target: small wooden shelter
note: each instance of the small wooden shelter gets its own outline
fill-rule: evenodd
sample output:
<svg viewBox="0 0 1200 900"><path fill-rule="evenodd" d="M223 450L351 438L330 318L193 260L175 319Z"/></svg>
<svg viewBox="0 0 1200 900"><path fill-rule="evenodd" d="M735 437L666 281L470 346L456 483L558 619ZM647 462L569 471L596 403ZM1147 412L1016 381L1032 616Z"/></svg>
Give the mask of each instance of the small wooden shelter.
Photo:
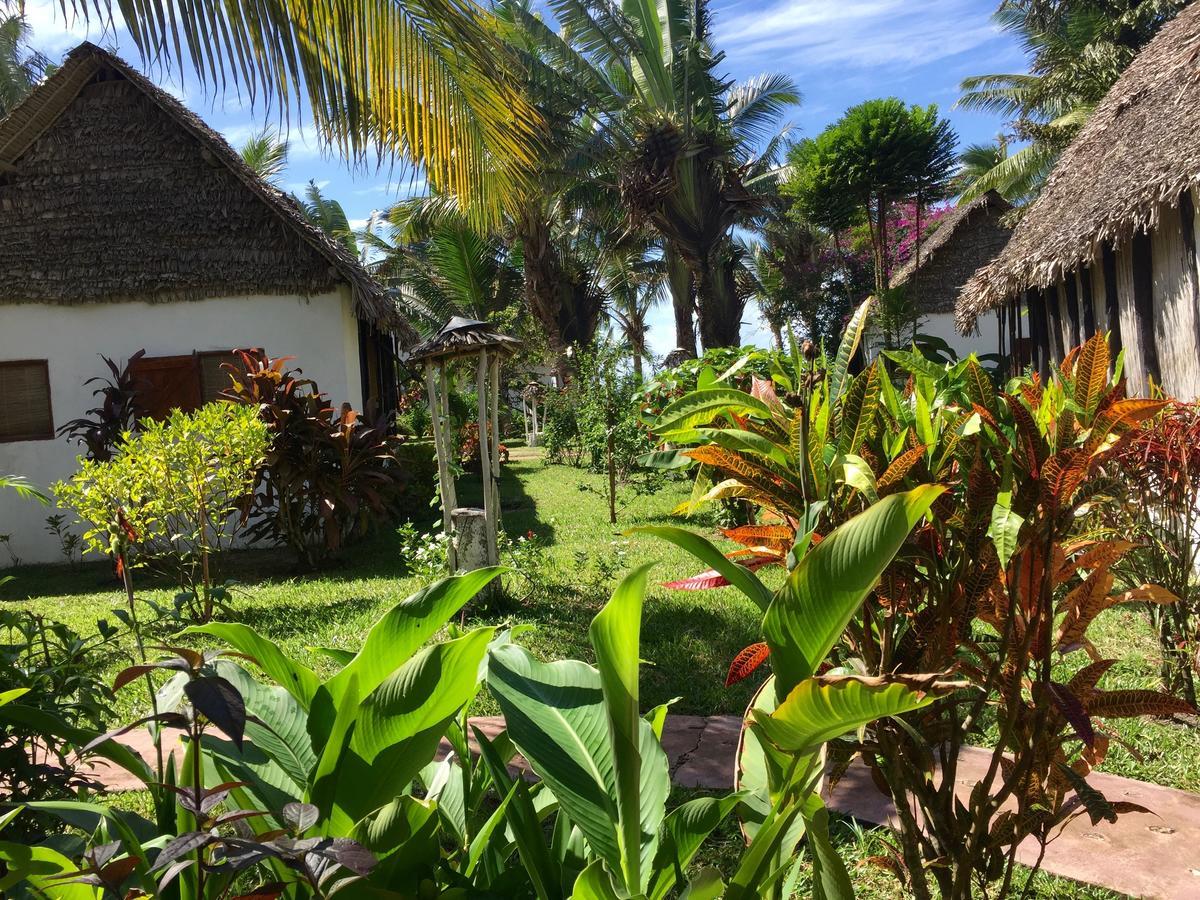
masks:
<svg viewBox="0 0 1200 900"><path fill-rule="evenodd" d="M1068 352L1097 331L1108 331L1113 349L1123 348L1130 394L1146 393L1151 379L1178 397L1193 398L1200 394L1200 266L1196 257L1200 226L1196 211L1200 166L1200 129L1196 128L1196 111L1200 106L1200 5L1189 5L1161 30L1118 79L1059 161L1037 199L1030 205L1004 251L963 286L956 312L959 330L972 329L977 317L990 310L1005 309L1010 320L1028 322L1029 351L1017 364L1034 366L1044 374Z"/></svg>
<svg viewBox="0 0 1200 900"><path fill-rule="evenodd" d="M455 485L450 466L455 445L450 422L448 364L457 359L477 359L476 379L479 446L483 486L486 565L495 565L498 561L497 535L499 520L499 428L498 405L501 360L516 351L520 341L497 331L484 322L454 316L434 337L414 347L409 358L409 363L423 365L433 426L442 496L444 532L450 537L449 562L452 570L458 570L460 563L473 566L478 560L460 559L458 540L465 539L456 523L464 527L467 522L478 519L478 510L458 509Z"/></svg>

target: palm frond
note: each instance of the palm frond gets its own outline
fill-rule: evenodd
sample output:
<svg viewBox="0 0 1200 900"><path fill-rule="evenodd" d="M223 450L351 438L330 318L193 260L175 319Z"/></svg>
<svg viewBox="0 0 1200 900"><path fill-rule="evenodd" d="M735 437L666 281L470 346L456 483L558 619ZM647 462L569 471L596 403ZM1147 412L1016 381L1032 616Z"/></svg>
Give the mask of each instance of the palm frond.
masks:
<svg viewBox="0 0 1200 900"><path fill-rule="evenodd" d="M80 17L122 15L144 60L183 71L187 61L206 90L223 90L229 80L254 103L289 111L304 100L322 136L342 154L362 163L371 155L393 159L406 158L422 165L433 185L460 196L478 220L496 221L506 204L515 203L538 157L541 120L510 78L515 61L494 31L494 17L473 0L270 0L63 0Z"/></svg>
<svg viewBox="0 0 1200 900"><path fill-rule="evenodd" d="M239 150L241 157L258 176L269 183L277 184L288 164L289 144L278 132L266 128L250 137Z"/></svg>
<svg viewBox="0 0 1200 900"><path fill-rule="evenodd" d="M784 111L802 102L802 96L795 81L790 76L779 73L764 73L732 87L726 94L726 113L730 129L739 141L754 146L770 140Z"/></svg>

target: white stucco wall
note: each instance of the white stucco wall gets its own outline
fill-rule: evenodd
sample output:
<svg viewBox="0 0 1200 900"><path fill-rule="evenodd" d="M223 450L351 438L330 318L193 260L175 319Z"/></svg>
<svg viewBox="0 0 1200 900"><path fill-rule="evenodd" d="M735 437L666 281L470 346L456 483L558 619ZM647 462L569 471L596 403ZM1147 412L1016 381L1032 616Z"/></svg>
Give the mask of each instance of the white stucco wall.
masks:
<svg viewBox="0 0 1200 900"><path fill-rule="evenodd" d="M86 379L108 374L100 353L123 364L129 355L144 347L149 356L183 355L195 351L227 350L238 347L263 347L270 356L294 356L292 363L316 380L335 407L348 400L357 410L362 407L357 325L348 288L306 299L295 296L253 296L158 304L130 303L69 306L34 304L0 306L0 360L48 359L55 429L96 405ZM58 541L44 531L45 517L54 511L18 497L10 491L0 491L0 534L11 534L10 547L25 562L54 562L60 560ZM73 473L81 448L61 438L46 441L0 442L0 472L24 475L42 488ZM9 564L8 555L0 549L0 568Z"/></svg>
<svg viewBox="0 0 1200 900"><path fill-rule="evenodd" d="M965 336L956 331L953 313L942 313L926 316L918 330L922 333L942 338L954 349L960 360L973 353L980 354L996 354L999 349L999 336L997 319L994 313L987 313L978 317L974 333Z"/></svg>

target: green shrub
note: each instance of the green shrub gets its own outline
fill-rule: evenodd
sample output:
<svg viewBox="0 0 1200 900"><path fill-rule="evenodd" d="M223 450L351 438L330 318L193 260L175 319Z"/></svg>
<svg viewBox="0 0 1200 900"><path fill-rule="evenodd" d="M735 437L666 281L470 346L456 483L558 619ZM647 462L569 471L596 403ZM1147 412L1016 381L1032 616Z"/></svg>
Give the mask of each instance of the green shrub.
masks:
<svg viewBox="0 0 1200 900"><path fill-rule="evenodd" d="M605 471L608 463L609 436L611 431L613 456L617 477L624 480L635 470L639 457L654 448L640 419L641 382L634 374L621 370L622 352L616 345L600 344L593 351L581 354L576 375L564 390L550 391L546 397L543 439L549 460L601 472Z"/></svg>
<svg viewBox="0 0 1200 900"><path fill-rule="evenodd" d="M56 484L53 489L59 505L73 509L85 526L84 543L89 551L116 557L123 546L130 547L125 565L148 565L174 576L192 613L207 620L222 597L211 569L214 555L229 546L243 526L246 504L268 447L269 431L254 410L225 403L211 403L190 414L176 410L164 421L142 420L140 433L128 436L109 462L82 460L80 469L69 481Z"/></svg>

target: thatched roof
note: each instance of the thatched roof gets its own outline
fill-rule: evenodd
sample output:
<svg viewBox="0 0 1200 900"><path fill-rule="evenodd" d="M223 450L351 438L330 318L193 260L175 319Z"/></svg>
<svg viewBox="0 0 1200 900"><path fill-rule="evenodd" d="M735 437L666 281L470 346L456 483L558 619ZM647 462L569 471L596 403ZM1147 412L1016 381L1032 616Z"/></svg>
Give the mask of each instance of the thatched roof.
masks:
<svg viewBox="0 0 1200 900"><path fill-rule="evenodd" d="M909 260L891 279L894 286L909 284L909 295L921 311L927 313L948 313L954 311L960 289L978 269L993 260L1006 244L1013 230L1002 223L1003 216L1012 206L995 191L989 191L974 200L959 204L943 218L938 226L920 248L921 265L918 272L916 256Z"/></svg>
<svg viewBox="0 0 1200 900"><path fill-rule="evenodd" d="M448 359L477 354L480 350L507 355L516 351L520 344L519 339L500 333L487 323L455 316L433 337L411 349L408 362L421 362L439 359Z"/></svg>
<svg viewBox="0 0 1200 900"><path fill-rule="evenodd" d="M1200 4L1191 4L1170 21L1130 65L1094 111L1090 119L1059 160L1038 198L1030 205L1003 254L969 281L961 294L956 316L961 330L972 326L977 316L1032 288L1043 288L1095 258L1102 243L1122 244L1137 231L1155 227L1161 204L1176 204L1184 190L1200 182L1200 130L1197 126L1197 111L1200 107Z"/></svg>
<svg viewBox="0 0 1200 900"><path fill-rule="evenodd" d="M349 252L307 221L294 199L261 180L228 143L185 107L115 55L86 42L71 51L63 65L0 122L0 303L42 302L67 304L137 300L161 302L285 292L311 296L349 284L359 317L390 329L409 344L418 339L392 300Z"/></svg>

